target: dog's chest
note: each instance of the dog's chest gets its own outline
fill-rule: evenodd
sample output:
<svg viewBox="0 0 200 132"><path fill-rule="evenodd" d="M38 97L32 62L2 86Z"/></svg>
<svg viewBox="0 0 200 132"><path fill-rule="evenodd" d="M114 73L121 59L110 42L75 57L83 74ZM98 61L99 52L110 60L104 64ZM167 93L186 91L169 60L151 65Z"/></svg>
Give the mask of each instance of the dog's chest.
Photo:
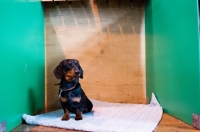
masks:
<svg viewBox="0 0 200 132"><path fill-rule="evenodd" d="M82 93L80 92L82 92L81 88L77 88L69 91L64 91L61 93L61 97L60 97L62 102L68 102L66 101L73 102L80 102L81 101L81 97Z"/></svg>

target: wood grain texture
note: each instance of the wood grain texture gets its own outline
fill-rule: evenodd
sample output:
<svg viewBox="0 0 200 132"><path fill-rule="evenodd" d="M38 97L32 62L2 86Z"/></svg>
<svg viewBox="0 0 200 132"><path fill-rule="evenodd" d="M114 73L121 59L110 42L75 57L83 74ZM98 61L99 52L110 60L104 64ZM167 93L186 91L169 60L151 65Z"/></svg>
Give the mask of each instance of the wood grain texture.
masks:
<svg viewBox="0 0 200 132"><path fill-rule="evenodd" d="M122 2L120 8L115 1L110 1L108 6L104 1L99 1L95 5L93 1L89 1L83 5L78 2L74 2L71 6L66 2L62 2L57 6L53 3L47 3L45 6L46 52L46 107L59 107L60 105L58 98L58 87L53 85L60 82L53 76L53 71L60 61L67 58L73 58L79 60L80 63L84 71L84 79L80 79L82 87L89 98L91 98L103 101L115 102L138 103L146 103L145 73L144 22L144 12L143 5L135 3L138 6L131 10L129 1Z"/></svg>

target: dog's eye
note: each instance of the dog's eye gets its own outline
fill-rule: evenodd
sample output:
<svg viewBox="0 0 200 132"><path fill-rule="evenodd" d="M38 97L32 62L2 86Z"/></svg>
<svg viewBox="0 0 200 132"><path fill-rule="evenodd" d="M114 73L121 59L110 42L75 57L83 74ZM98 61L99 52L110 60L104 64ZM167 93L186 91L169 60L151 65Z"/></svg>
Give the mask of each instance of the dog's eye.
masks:
<svg viewBox="0 0 200 132"><path fill-rule="evenodd" d="M75 61L75 64L79 64L79 62L77 61Z"/></svg>
<svg viewBox="0 0 200 132"><path fill-rule="evenodd" d="M70 60L69 62L70 66L72 63Z"/></svg>
<svg viewBox="0 0 200 132"><path fill-rule="evenodd" d="M74 61L75 64L78 64L78 61Z"/></svg>

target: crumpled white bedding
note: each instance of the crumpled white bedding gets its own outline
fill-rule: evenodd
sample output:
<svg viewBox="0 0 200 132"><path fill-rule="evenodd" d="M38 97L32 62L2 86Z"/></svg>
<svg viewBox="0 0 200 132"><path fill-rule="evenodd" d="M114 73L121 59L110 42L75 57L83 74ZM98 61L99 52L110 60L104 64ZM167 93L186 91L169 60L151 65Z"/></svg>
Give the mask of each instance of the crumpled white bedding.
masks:
<svg viewBox="0 0 200 132"><path fill-rule="evenodd" d="M163 112L162 108L155 97L155 96L152 92L152 98L150 104L144 105L146 104L133 104L115 103L111 103L99 101L92 99L91 100L93 104L93 108L92 112L87 113L83 115L83 120L76 121L74 118L75 116L74 114L70 114L71 118L67 121L62 121L61 118L63 115L63 109L43 114L41 114L34 116L23 114L23 118L26 122L28 124L35 125L39 125L55 127L66 129L70 129L87 131L98 132L151 132L155 129L162 117Z"/></svg>

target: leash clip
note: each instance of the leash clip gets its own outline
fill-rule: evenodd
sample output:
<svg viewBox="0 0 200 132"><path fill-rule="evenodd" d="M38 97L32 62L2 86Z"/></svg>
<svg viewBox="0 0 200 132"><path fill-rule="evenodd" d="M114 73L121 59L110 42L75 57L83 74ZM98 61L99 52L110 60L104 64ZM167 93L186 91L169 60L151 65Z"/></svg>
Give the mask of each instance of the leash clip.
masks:
<svg viewBox="0 0 200 132"><path fill-rule="evenodd" d="M61 97L62 89L60 89L59 97Z"/></svg>

